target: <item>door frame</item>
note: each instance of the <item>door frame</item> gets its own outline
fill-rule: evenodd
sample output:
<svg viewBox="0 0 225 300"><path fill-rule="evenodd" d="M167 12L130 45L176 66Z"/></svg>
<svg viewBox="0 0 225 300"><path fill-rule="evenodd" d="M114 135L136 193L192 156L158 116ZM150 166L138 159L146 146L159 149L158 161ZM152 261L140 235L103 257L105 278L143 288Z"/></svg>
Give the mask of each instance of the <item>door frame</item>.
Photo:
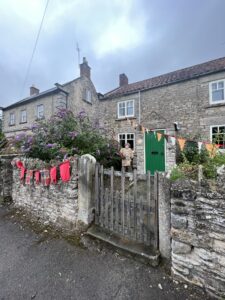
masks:
<svg viewBox="0 0 225 300"><path fill-rule="evenodd" d="M165 166L165 173L167 169L167 151L166 153L167 145L167 141L164 137L164 150ZM146 175L146 153L145 144L146 144L145 137L145 133L144 135L144 172ZM160 128L158 129L154 129L150 131L152 132L156 132L161 130L162 132L163 130L165 135L166 129L162 129Z"/></svg>

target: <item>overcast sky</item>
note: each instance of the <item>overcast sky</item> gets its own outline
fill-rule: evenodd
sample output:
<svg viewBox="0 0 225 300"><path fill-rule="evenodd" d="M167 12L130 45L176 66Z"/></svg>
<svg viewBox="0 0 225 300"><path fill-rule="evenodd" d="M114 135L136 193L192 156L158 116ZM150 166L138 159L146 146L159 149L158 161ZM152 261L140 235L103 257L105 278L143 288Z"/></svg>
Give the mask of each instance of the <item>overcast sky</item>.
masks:
<svg viewBox="0 0 225 300"><path fill-rule="evenodd" d="M29 87L33 84L42 91L53 87L55 82L64 83L79 76L76 42L78 42L81 50L81 57L86 57L92 69L92 79L98 92L105 92L118 86L118 77L120 73L127 73L130 83L148 78L188 66L225 56L225 0L50 0L40 37L31 68L23 93L22 88L28 64L46 3L46 0L0 0L0 106L6 106L29 95Z"/></svg>

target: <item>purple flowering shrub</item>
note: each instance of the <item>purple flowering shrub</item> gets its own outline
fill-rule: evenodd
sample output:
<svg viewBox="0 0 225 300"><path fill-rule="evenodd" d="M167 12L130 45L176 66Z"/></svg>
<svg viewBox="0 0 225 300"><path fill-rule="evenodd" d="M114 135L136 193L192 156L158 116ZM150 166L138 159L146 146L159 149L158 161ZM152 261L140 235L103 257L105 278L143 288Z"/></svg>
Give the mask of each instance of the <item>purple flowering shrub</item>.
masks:
<svg viewBox="0 0 225 300"><path fill-rule="evenodd" d="M48 120L42 120L34 125L30 128L32 132L28 134L24 133L17 135L14 139L14 146L28 157L38 158L47 162L53 159L62 159L67 156L89 154L93 155L97 161L107 167L111 166L120 167L119 147L118 142L112 139L112 134L99 126L98 121L92 124L85 112L82 110L76 117L71 111L63 109L64 110L59 110L57 114L53 116Z"/></svg>

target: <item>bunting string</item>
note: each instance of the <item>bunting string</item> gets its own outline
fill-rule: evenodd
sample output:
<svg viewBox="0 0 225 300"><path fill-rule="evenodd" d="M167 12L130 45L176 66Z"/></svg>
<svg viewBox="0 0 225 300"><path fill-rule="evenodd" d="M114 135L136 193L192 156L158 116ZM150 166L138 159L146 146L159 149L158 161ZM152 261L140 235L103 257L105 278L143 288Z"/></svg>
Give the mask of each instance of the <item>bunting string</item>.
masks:
<svg viewBox="0 0 225 300"><path fill-rule="evenodd" d="M183 151L185 146L186 142L194 142L198 144L199 153L200 151L201 153L202 145L205 145L206 150L208 151L211 157L214 157L216 153L217 149L224 146L223 144L216 144L204 141L197 141L193 140L166 134L165 133L157 132L153 129L145 128L144 126L140 125L139 124L142 133L144 134L145 132L150 133L148 132L153 132L155 135L159 143L163 136L167 141L170 139L171 144L175 146L176 142L177 141L181 151ZM131 122L131 126L135 128L137 128L138 125L133 122Z"/></svg>

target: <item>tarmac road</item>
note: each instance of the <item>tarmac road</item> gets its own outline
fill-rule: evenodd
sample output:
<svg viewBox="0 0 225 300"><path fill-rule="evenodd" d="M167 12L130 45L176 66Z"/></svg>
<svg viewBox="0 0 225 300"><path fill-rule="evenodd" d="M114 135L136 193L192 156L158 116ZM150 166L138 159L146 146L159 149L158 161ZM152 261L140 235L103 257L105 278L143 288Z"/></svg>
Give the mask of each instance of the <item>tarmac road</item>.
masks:
<svg viewBox="0 0 225 300"><path fill-rule="evenodd" d="M70 243L64 238L47 236L45 232L36 233L14 214L10 213L6 207L0 206L0 300L23 299L43 299L50 300L75 299L84 300L121 299L137 300L141 299L158 300L169 299L173 300L198 299L209 299L201 289L189 286L183 283L174 282L164 271L161 267L155 268L149 267L133 260L119 255L114 251L98 244L87 249Z"/></svg>

